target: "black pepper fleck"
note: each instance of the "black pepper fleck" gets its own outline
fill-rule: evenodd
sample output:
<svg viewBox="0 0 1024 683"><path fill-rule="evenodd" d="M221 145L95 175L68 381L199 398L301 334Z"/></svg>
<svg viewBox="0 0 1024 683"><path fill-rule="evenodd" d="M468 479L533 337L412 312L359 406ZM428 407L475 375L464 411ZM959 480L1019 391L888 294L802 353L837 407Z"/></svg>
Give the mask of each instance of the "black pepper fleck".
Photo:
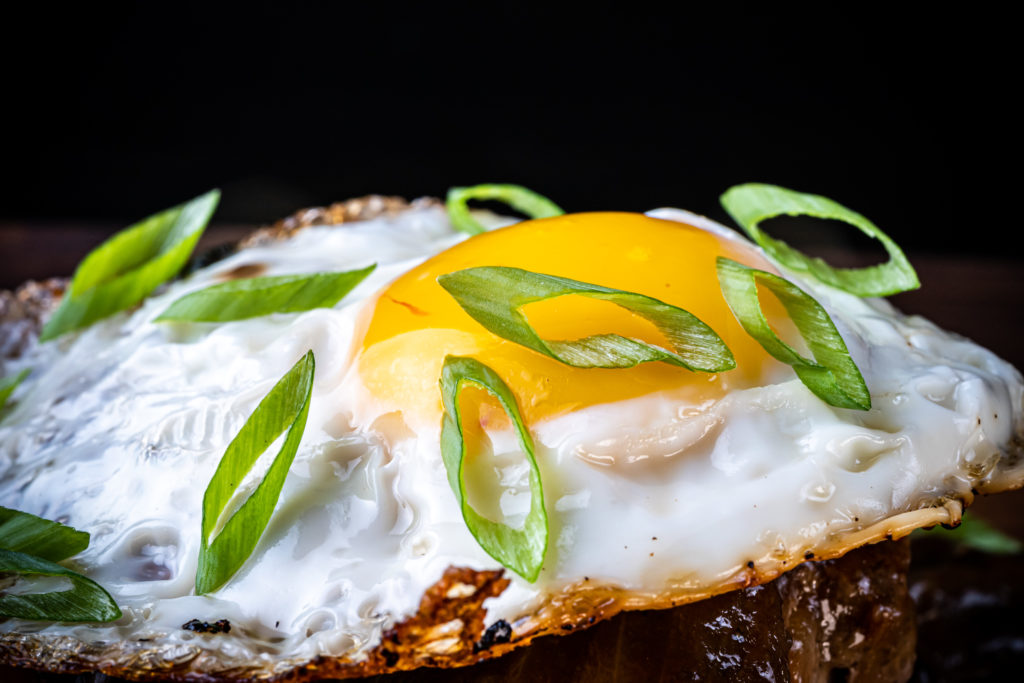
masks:
<svg viewBox="0 0 1024 683"><path fill-rule="evenodd" d="M804 555L804 559L806 560L810 560L814 558L814 553L810 551L807 551Z"/></svg>
<svg viewBox="0 0 1024 683"><path fill-rule="evenodd" d="M512 634L512 627L507 621L500 619L487 628L480 640L474 644L474 653L489 649L496 644L506 643L510 641Z"/></svg>
<svg viewBox="0 0 1024 683"><path fill-rule="evenodd" d="M220 633L226 633L230 632L231 628L230 622L226 619L221 619L212 623L199 620L200 619L192 619L181 626L182 629L201 633L209 633L213 634Z"/></svg>
<svg viewBox="0 0 1024 683"><path fill-rule="evenodd" d="M752 561L748 561L747 563L747 567L751 569L753 569L755 565L756 564Z"/></svg>

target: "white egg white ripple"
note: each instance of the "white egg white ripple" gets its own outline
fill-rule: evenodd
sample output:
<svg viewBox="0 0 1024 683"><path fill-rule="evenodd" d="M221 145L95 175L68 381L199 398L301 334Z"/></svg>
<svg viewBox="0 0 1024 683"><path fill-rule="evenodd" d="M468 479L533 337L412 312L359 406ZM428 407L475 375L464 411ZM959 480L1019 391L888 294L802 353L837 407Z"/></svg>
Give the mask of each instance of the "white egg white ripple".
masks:
<svg viewBox="0 0 1024 683"><path fill-rule="evenodd" d="M115 625L87 626L0 621L0 629L74 636L88 642L150 638L155 646L212 648L228 664L303 660L321 654L357 656L380 642L382 630L415 613L424 592L451 565L487 570L499 567L469 535L449 488L439 452L439 430L416 434L384 417L367 430L352 426L358 392L348 365L356 315L372 293L419 262L465 238L451 229L441 208L426 207L363 223L309 228L282 242L245 250L167 287L132 313L123 313L5 363L4 375L31 368L0 428L0 500L4 505L67 523L92 534L91 547L71 563L108 589L126 614ZM526 616L550 594L587 579L637 592L714 589L749 561L785 560L891 516L980 490L996 490L1020 484L1023 464L1007 456L1021 439L1022 383L1019 373L995 355L920 318L904 317L881 300L865 300L791 276L829 310L871 389L874 407L868 412L834 409L813 396L792 374L769 378L771 383L699 405L687 405L665 393L592 407L532 425L551 524L551 542L541 578L533 585L510 573L511 587L487 604L489 621ZM208 596L193 596L203 492L225 448L272 385L310 348L316 357L316 374L306 431L273 517L253 556L227 585ZM246 264L266 264L268 275L359 268L377 262L377 270L334 308L223 324L155 324L150 322L173 301ZM510 433L490 434L506 493L497 500L506 515L521 512L529 502L525 468ZM228 637L198 638L180 626L191 619L229 619L234 628ZM654 215L736 235L703 218L679 210L657 210Z"/></svg>

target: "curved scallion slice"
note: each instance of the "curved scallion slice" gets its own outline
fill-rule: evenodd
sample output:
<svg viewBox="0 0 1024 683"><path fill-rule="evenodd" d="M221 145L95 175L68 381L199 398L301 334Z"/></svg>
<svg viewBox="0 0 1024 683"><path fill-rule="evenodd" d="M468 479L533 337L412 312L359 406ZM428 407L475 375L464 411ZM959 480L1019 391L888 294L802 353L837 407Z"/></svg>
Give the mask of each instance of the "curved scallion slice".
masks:
<svg viewBox="0 0 1024 683"><path fill-rule="evenodd" d="M88 533L80 531L68 526L27 513L0 506L0 549L22 553L27 553L45 560L56 562L69 558L85 550L88 546L90 537Z"/></svg>
<svg viewBox="0 0 1024 683"><path fill-rule="evenodd" d="M70 581L71 589L48 592L17 594L10 592L0 595L0 615L23 619L68 622L107 622L120 618L122 613L110 595L99 585L88 578L50 561L24 553L0 549L0 574L8 573L23 577L53 577Z"/></svg>
<svg viewBox="0 0 1024 683"><path fill-rule="evenodd" d="M173 302L155 321L218 322L229 322L278 313L292 313L333 306L372 272L376 264L362 269L349 271L250 278L220 283L186 295Z"/></svg>
<svg viewBox="0 0 1024 683"><path fill-rule="evenodd" d="M30 580L49 577L58 579L57 586L70 582L70 588L39 592L0 591L0 616L34 620L72 622L105 622L120 618L121 612L109 594L92 580L55 563L77 554L88 547L90 534L31 514L0 506L0 574L10 574Z"/></svg>
<svg viewBox="0 0 1024 683"><path fill-rule="evenodd" d="M472 217L467 204L468 200L495 200L500 201L533 218L543 218L561 215L565 212L549 199L522 186L511 184L483 184L470 187L457 187L449 190L446 201L446 208L453 227L472 236L486 231L484 226Z"/></svg>
<svg viewBox="0 0 1024 683"><path fill-rule="evenodd" d="M41 331L40 340L45 341L90 325L99 320L136 305L161 284L178 273L187 261L207 224L219 200L219 191L213 190L186 203L154 215L116 234L87 255L78 267L60 305Z"/></svg>
<svg viewBox="0 0 1024 683"><path fill-rule="evenodd" d="M724 208L767 253L784 266L796 272L808 274L825 283L858 296L885 296L918 288L920 283L915 271L897 244L865 217L826 197L803 193L772 185L752 183L732 187L722 195L721 202ZM871 237L880 241L889 255L888 262L865 268L853 269L832 267L820 259L807 256L782 241L770 237L759 228L761 221L781 215L804 215L827 219L836 219L854 226Z"/></svg>
<svg viewBox="0 0 1024 683"><path fill-rule="evenodd" d="M859 369L849 354L847 347L827 312L813 297L783 278L765 271L750 268L730 259L717 257L717 271L724 297L742 327L773 357L792 366L800 379L812 392L827 403L836 407L868 410L871 406L870 395ZM806 359L781 340L771 328L761 308L758 295L758 284L768 288L781 302L814 356L814 361Z"/></svg>
<svg viewBox="0 0 1024 683"><path fill-rule="evenodd" d="M644 295L510 267L485 266L467 269L440 276L438 281L470 316L493 333L571 366L583 368L629 368L645 362L660 361L696 371L721 372L735 368L734 356L716 332L688 311ZM544 340L537 334L520 310L526 304L567 295L579 295L611 302L652 322L670 340L672 351L642 341L613 334L601 334L570 341Z"/></svg>
<svg viewBox="0 0 1024 683"><path fill-rule="evenodd" d="M449 356L445 358L440 382L444 411L441 435L441 451L450 484L469 530L483 549L501 564L531 582L536 580L541 569L548 542L548 525L540 473L535 459L533 442L521 416L515 397L501 378L491 369L473 358ZM461 390L468 383L485 390L497 399L513 424L530 469L529 479L531 496L530 509L521 530L487 519L475 511L467 499L463 468L466 450L458 399Z"/></svg>
<svg viewBox="0 0 1024 683"><path fill-rule="evenodd" d="M0 378L0 410L4 407L8 399L13 392L29 373L29 369L25 369L15 375Z"/></svg>
<svg viewBox="0 0 1024 683"><path fill-rule="evenodd" d="M201 595L217 589L233 576L251 554L269 521L302 437L309 409L315 366L314 356L311 350L284 375L265 397L227 448L204 494L201 541L196 580L196 593ZM218 534L211 539L220 518L236 490L260 456L287 429L283 444L260 483L249 497L226 522Z"/></svg>

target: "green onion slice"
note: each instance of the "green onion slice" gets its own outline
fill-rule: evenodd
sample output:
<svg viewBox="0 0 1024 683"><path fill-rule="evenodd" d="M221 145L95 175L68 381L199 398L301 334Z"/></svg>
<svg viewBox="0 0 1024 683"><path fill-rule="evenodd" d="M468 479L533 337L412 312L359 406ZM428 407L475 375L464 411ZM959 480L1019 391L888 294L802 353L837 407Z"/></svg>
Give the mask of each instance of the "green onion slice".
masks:
<svg viewBox="0 0 1024 683"><path fill-rule="evenodd" d="M116 234L86 256L77 269L59 307L45 325L40 335L40 341L50 340L71 331L86 327L99 320L136 305L161 284L178 273L190 256L219 200L219 192L214 190L183 204L154 215Z"/></svg>
<svg viewBox="0 0 1024 683"><path fill-rule="evenodd" d="M80 531L68 526L27 513L0 506L0 549L29 554L53 562L58 562L84 551L88 546L90 537L88 533Z"/></svg>
<svg viewBox="0 0 1024 683"><path fill-rule="evenodd" d="M302 437L309 409L315 366L314 356L311 350L284 375L265 397L227 448L204 494L201 542L196 579L196 594L203 594L216 590L230 579L252 553L269 521ZM259 485L210 542L216 525L236 490L258 459L286 429L287 433L279 451Z"/></svg>
<svg viewBox="0 0 1024 683"><path fill-rule="evenodd" d="M376 264L362 269L342 272L329 272L301 275L289 275L251 278L220 283L186 295L173 302L155 321L216 322L228 322L279 313L292 313L333 306L372 272Z"/></svg>
<svg viewBox="0 0 1024 683"><path fill-rule="evenodd" d="M8 399L13 392L29 373L29 369L25 369L15 375L0 378L0 410L4 407Z"/></svg>
<svg viewBox="0 0 1024 683"><path fill-rule="evenodd" d="M0 574L8 573L24 577L54 577L67 579L71 584L71 588L52 592L17 594L10 593L0 594L0 615L22 619L67 622L106 622L118 619L123 615L110 595L100 586L90 579L48 560L23 553L0 548Z"/></svg>
<svg viewBox="0 0 1024 683"><path fill-rule="evenodd" d="M720 337L707 325L688 311L644 295L509 267L486 266L467 269L440 276L438 281L470 316L493 333L571 366L583 368L629 368L645 362L660 361L696 371L721 372L735 368L735 358ZM570 341L544 340L536 332L519 309L530 303L567 295L579 295L611 302L652 322L668 339L674 351L634 339L612 334L601 334Z"/></svg>
<svg viewBox="0 0 1024 683"><path fill-rule="evenodd" d="M495 200L500 201L533 218L543 218L563 215L564 211L552 201L522 186L511 184L483 184L470 187L457 187L449 190L446 201L446 208L453 227L470 235L475 235L485 232L485 227L472 217L467 204L468 200Z"/></svg>
<svg viewBox="0 0 1024 683"><path fill-rule="evenodd" d="M444 412L441 435L441 451L450 484L469 530L483 549L496 560L529 581L536 581L542 566L548 542L548 524L540 474L534 455L533 441L523 421L515 397L501 378L491 369L473 358L446 356L440 381ZM487 391L497 399L515 426L519 442L530 468L531 505L521 530L502 523L489 520L475 511L467 499L463 468L466 450L458 399L459 393L466 384L472 384Z"/></svg>
<svg viewBox="0 0 1024 683"><path fill-rule="evenodd" d="M915 271L897 244L865 217L826 197L803 193L772 185L751 183L732 187L722 195L721 202L724 208L769 255L784 266L796 272L813 276L820 281L858 296L885 296L918 288L920 283ZM770 237L759 228L759 224L768 218L784 215L805 215L842 221L854 226L871 237L880 241L889 255L889 262L861 269L834 268L819 258L809 257L782 241Z"/></svg>
<svg viewBox="0 0 1024 683"><path fill-rule="evenodd" d="M0 506L0 574L12 574L22 577L54 577L67 579L72 585L69 589L50 592L17 594L0 592L0 616L34 620L75 622L82 621L103 622L121 618L121 612L109 594L92 580L54 563L80 553L88 547L90 534L20 511Z"/></svg>
<svg viewBox="0 0 1024 683"><path fill-rule="evenodd" d="M717 272L724 297L742 327L773 357L792 366L800 379L812 392L827 403L836 407L868 410L871 406L870 394L859 370L829 315L817 301L798 287L781 277L764 271L750 268L730 259L717 257ZM805 358L781 340L771 328L761 308L757 288L758 283L767 288L778 297L814 356L814 361Z"/></svg>

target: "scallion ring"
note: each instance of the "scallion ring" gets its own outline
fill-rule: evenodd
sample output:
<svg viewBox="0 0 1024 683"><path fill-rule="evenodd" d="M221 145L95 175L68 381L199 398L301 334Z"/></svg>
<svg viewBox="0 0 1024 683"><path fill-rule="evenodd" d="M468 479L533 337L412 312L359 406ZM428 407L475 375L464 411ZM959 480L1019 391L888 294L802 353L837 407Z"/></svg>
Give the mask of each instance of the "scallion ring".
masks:
<svg viewBox="0 0 1024 683"><path fill-rule="evenodd" d="M920 283L915 271L898 245L867 218L826 197L798 192L773 185L752 183L732 187L722 195L721 202L724 208L769 255L784 266L796 272L809 275L826 284L862 297L885 296L918 288ZM878 265L857 269L833 267L819 258L809 257L780 240L768 236L759 226L762 221L782 215L803 215L842 221L854 226L871 237L880 241L889 255L889 261Z"/></svg>
<svg viewBox="0 0 1024 683"><path fill-rule="evenodd" d="M203 500L201 537L195 591L200 595L216 590L234 575L254 550L271 517L302 437L309 409L315 366L314 356L311 350L285 374L264 398L229 445L206 489ZM213 537L217 524L235 492L258 459L277 439L284 432L285 437L280 448L256 489L223 525L222 529Z"/></svg>
<svg viewBox="0 0 1024 683"><path fill-rule="evenodd" d="M292 313L332 307L371 273L376 268L374 264L364 268L350 271L258 277L219 283L191 293L175 300L154 322L230 322L278 313Z"/></svg>
<svg viewBox="0 0 1024 683"><path fill-rule="evenodd" d="M515 397L504 382L492 369L472 358L447 356L443 365L440 385L444 409L441 436L441 452L450 485L455 495L468 529L483 549L501 564L531 582L536 581L542 566L547 547L549 530L540 474L535 458L533 441L523 421ZM496 398L514 425L519 442L529 466L530 508L521 530L502 523L490 520L478 513L468 502L464 475L464 462L467 455L458 398L461 391L469 383L486 391Z"/></svg>
<svg viewBox="0 0 1024 683"><path fill-rule="evenodd" d="M827 403L836 407L866 410L871 408L871 398L863 377L829 315L815 299L787 280L777 275L748 267L727 258L717 257L717 271L724 298L742 327L774 358L793 367L798 377L816 395ZM814 356L814 361L805 358L779 338L769 324L760 306L758 284L770 290L781 302Z"/></svg>
<svg viewBox="0 0 1024 683"><path fill-rule="evenodd" d="M0 592L0 616L43 621L74 622L108 622L119 618L123 615L112 597L94 581L56 563L78 554L88 547L90 536L86 532L21 511L0 506L0 574L10 574L30 582L36 579L50 577L68 585L54 590L33 591L31 583L20 592Z"/></svg>
<svg viewBox="0 0 1024 683"><path fill-rule="evenodd" d="M470 187L456 187L449 190L446 201L446 208L453 227L470 235L475 235L485 232L485 227L471 215L467 202L471 200L496 200L504 203L534 219L552 217L561 215L565 212L551 200L524 187L512 184L483 184Z"/></svg>
<svg viewBox="0 0 1024 683"><path fill-rule="evenodd" d="M122 613L110 595L99 584L84 576L50 561L23 553L0 549L0 574L12 574L22 577L52 577L69 581L70 588L48 592L0 595L0 615L30 620L72 622L108 622L120 618Z"/></svg>
<svg viewBox="0 0 1024 683"><path fill-rule="evenodd" d="M219 192L214 190L188 202L151 216L117 233L87 255L77 268L60 305L44 326L40 334L40 341L46 341L81 328L138 304L156 288L179 272L185 264L202 234L219 200Z"/></svg>
<svg viewBox="0 0 1024 683"><path fill-rule="evenodd" d="M58 562L73 556L85 550L88 546L90 537L88 533L77 530L71 527L24 512L0 506L0 548L7 550L29 554L53 562Z"/></svg>
<svg viewBox="0 0 1024 683"><path fill-rule="evenodd" d="M659 361L700 372L723 372L736 367L732 353L715 331L688 311L644 295L510 267L487 266L467 269L439 276L438 281L470 316L493 333L571 366L583 368L629 368L645 362ZM578 295L611 302L652 322L669 340L672 350L615 334L602 334L569 341L542 339L529 323L520 309L528 304L565 295Z"/></svg>

